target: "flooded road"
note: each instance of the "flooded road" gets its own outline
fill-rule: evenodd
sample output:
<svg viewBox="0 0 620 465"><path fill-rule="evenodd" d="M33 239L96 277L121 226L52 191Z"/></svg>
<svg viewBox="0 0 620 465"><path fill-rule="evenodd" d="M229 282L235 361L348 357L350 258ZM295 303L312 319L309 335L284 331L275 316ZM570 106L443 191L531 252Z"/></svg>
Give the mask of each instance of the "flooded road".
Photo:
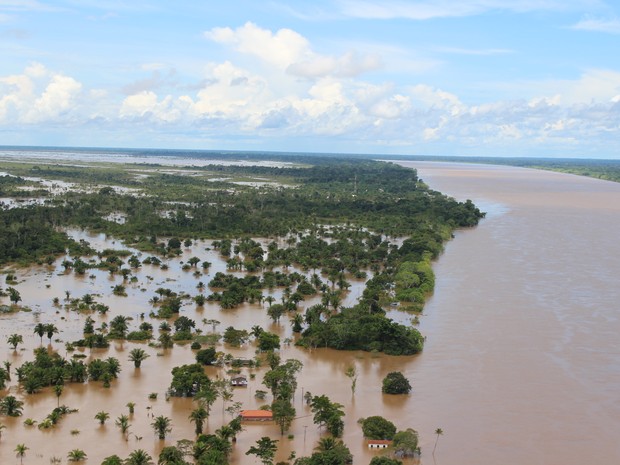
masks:
<svg viewBox="0 0 620 465"><path fill-rule="evenodd" d="M438 426L444 431L433 459L424 453L422 463L487 465L548 464L576 465L620 463L620 329L620 243L616 237L620 226L620 184L563 174L508 167L411 162L402 165L418 168L420 177L433 188L461 200L469 198L489 214L476 229L458 232L435 267L437 278L435 295L427 304L420 330L428 337L424 352L408 372L415 381L415 394L407 409L407 422L415 423L421 434L423 451L432 448L432 433Z"/></svg>

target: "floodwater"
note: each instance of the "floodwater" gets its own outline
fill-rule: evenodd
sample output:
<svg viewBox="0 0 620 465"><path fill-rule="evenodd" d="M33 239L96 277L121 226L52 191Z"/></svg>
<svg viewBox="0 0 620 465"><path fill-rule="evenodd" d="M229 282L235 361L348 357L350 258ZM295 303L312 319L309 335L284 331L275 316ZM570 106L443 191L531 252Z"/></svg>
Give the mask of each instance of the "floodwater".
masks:
<svg viewBox="0 0 620 465"><path fill-rule="evenodd" d="M620 463L620 286L620 243L616 237L620 226L620 184L569 175L509 167L414 162L401 164L419 169L419 174L431 187L462 200L469 198L489 214L475 229L458 232L435 267L437 278L435 294L426 307L420 330L428 337L424 352L409 369L416 390L400 422L415 424L423 439L423 451L432 448L432 432L439 427L443 429L433 461L424 453L422 463L494 465L524 464L603 465Z"/></svg>
<svg viewBox="0 0 620 465"><path fill-rule="evenodd" d="M293 346L282 346L281 356L303 361L295 401L298 417L283 438L273 423L247 424L233 447L231 464L259 464L257 458L244 454L262 435L280 439L276 461L285 460L293 450L298 456L309 455L323 433L313 424L310 410L302 404L302 393L324 394L346 407L344 440L354 455L354 464L366 465L378 453L367 450L357 419L379 414L393 421L400 430L411 427L419 431L423 465L609 464L620 463L620 450L616 436L620 428L620 322L618 318L620 250L615 234L620 225L620 185L586 178L516 168L475 165L412 163L431 187L462 199L470 198L489 214L476 228L458 232L436 264L436 292L426 306L420 329L428 338L424 353L410 358L358 352L342 352L321 349L310 352ZM96 383L66 385L59 402L77 410L49 431L23 425L24 418L42 421L58 403L50 388L32 396L21 392L14 378L5 391L25 401L23 417L0 419L6 427L0 440L0 464L17 463L14 447L23 442L28 448L24 463L47 465L54 456L66 461L68 451L78 448L88 453L88 463L96 464L113 453L125 459L133 449L143 448L156 460L160 449L181 439L193 439L193 424L187 419L192 407L191 399L165 398L173 367L193 362L194 354L186 344L164 351L135 342L114 342L108 350L84 350L86 357L118 357L123 370L108 390ZM152 308L148 301L159 286L196 296L198 280L207 283L215 272L225 270L225 263L210 250L210 241L196 243L178 258L168 260L168 271L145 264L137 273L138 283L127 283L127 298L113 295L111 290L123 277L96 270L81 277L65 272L60 263L15 271L22 300L33 311L0 316L0 361L11 361L13 369L29 359L41 340L33 333L34 324L54 322L61 330L50 346L65 355L64 342L80 339L86 316L63 308L67 290L73 298L94 293L96 301L111 306L107 316L93 315L96 327L120 314L134 317L129 329L137 329L141 313L157 328L160 322L147 316ZM201 320L217 318L219 332L229 325L246 330L257 324L285 338L293 336L286 316L277 326L266 315L266 305L251 304L223 311L208 302L203 309L186 302L180 313L194 319L205 334L213 330ZM410 396L386 396L381 394L381 380L389 371L403 371L415 387ZM236 388L233 396L247 408L257 408L263 403L253 396L261 385L265 368L241 370L250 377L248 388ZM150 426L151 414L171 417L173 429L165 441L158 440ZM194 255L214 263L207 276L181 270L181 262ZM86 239L97 249L125 247L111 238L71 230L73 237ZM206 431L212 432L231 419L219 399L214 406ZM127 440L113 423L118 416L128 413L127 402L137 403ZM142 346L150 356L137 371L127 359L130 349ZM218 349L240 357L253 357L256 347L251 343L237 349L218 344ZM360 374L354 396L344 370L353 363ZM24 344L14 351L4 342L12 332L24 335ZM360 294L364 283L355 281L343 305L351 305ZM225 368L207 367L207 373L214 378L228 377ZM103 428L93 417L101 409L111 414ZM405 323L412 317L392 309L389 313ZM433 455L436 427L444 430ZM303 309L317 302L317 298L300 303ZM279 300L283 289L275 289L272 295ZM157 400L148 400L149 393L158 393ZM51 304L54 297L59 297L61 306Z"/></svg>
<svg viewBox="0 0 620 465"><path fill-rule="evenodd" d="M65 460L69 451L78 447L87 453L89 463L100 463L107 455L116 454L123 458L138 447L146 450L155 460L162 447L176 444L177 440L194 438L194 428L187 418L193 407L191 399L175 398L166 399L165 393L170 383L172 367L194 362L194 353L186 343L165 351L135 342L113 342L109 349L82 350L85 359L115 357L121 362L122 370L118 379L107 390L100 383L66 384L59 403L80 410L64 417L55 428L46 430L22 424L27 417L41 422L59 402L49 387L35 395L26 395L17 385L14 369L32 358L32 350L42 343L33 330L37 323L54 323L60 329L50 346L62 355L70 357L63 343L80 339L87 315L68 310L64 307L67 291L72 299L92 294L97 302L108 305L110 309L106 315L91 314L96 328L120 314L131 317L130 332L141 324L140 313L157 329L161 321L148 316L153 307L148 303L158 287L169 288L178 293L198 294L197 282L208 283L217 271L226 271L226 265L221 256L210 249L211 241L197 241L178 258L164 260L170 268L162 271L158 266L144 265L136 272L137 283L125 282L120 274L112 275L100 270L89 270L83 277L63 270L61 257L54 265L12 270L17 278L17 284L9 284L20 291L23 304L33 311L0 316L0 362L6 360L12 363L12 382L0 396L13 395L25 401L23 415L17 418L1 417L0 422L7 426L0 441L0 464L15 462L14 450L17 444L27 444L26 463L48 464L53 457ZM414 361L415 357L396 357L360 352L341 352L324 349L310 351L283 344L281 353L282 359L295 358L305 365L298 378L298 388L295 398L297 417L288 433L282 437L275 423L247 424L233 448L231 463L238 464L260 463L256 458L244 454L260 437L268 435L281 441L276 460L286 460L293 450L298 456L309 455L324 432L313 424L311 411L302 401L303 393L323 394L345 406L346 420L344 439L355 457L355 463L368 463L377 452L368 451L357 421L360 417L380 414L390 418L402 429L416 425L400 422L399 415L411 396L384 396L381 392L381 380L391 371L407 369ZM220 332L228 326L249 330L254 324L279 334L282 340L294 337L288 317L283 317L279 324L274 324L267 315L267 304L247 304L231 310L220 310L217 304L208 303L202 308L186 301L180 313L194 319L204 335L213 332L212 326L204 323L202 319L216 319L221 322L215 329ZM235 388L233 401L242 403L244 408L257 408L270 401L270 395L262 402L253 396L257 389L267 390L261 380L267 368L255 369L241 368L242 373L250 378L248 388ZM87 240L97 251L109 248L134 250L105 235L69 230L69 234L77 240ZM150 425L153 416L164 415L172 419L173 430L165 441L158 440ZM223 413L223 403L219 399L213 407L206 432L212 432L232 419L230 413ZM207 274L194 277L194 270L182 271L182 263L192 256L213 262ZM127 402L136 403L135 413L130 417L131 433L126 440L114 423L121 414L128 414ZM253 358L256 346L252 341L239 349L219 343L217 349L238 357ZM363 291L364 280L349 279L351 286L343 302L347 306L354 304ZM144 348L150 356L138 370L127 360L130 350L136 347ZM355 365L359 373L356 392L352 397L350 380L343 374L350 365ZM14 352L5 341L11 333L23 334L24 343ZM227 368L206 367L207 374L213 378L228 378ZM101 410L108 411L111 417L103 427L93 417ZM112 288L120 283L126 285L127 297L113 295ZM302 309L319 302L321 297L317 296L300 303ZM391 311L401 322L410 323L411 315ZM275 288L270 294L280 302L283 288ZM150 393L157 393L157 400L148 399ZM52 303L56 296L60 301L59 306ZM48 346L48 339L44 337L43 345ZM232 272L242 277L244 272ZM6 296L1 303L9 303Z"/></svg>

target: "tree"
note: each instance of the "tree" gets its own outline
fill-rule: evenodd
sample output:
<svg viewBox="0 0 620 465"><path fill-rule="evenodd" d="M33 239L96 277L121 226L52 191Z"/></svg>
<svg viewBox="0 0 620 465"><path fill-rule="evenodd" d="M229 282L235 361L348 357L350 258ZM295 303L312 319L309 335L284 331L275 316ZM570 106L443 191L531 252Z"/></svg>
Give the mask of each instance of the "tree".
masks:
<svg viewBox="0 0 620 465"><path fill-rule="evenodd" d="M143 361L151 355L147 354L145 350L140 348L135 348L130 351L129 357L128 359L134 363L135 368L140 368L141 366L142 361Z"/></svg>
<svg viewBox="0 0 620 465"><path fill-rule="evenodd" d="M130 426L131 426L129 422L129 417L126 415L122 414L117 418L115 423L120 429L122 433L125 437L127 439Z"/></svg>
<svg viewBox="0 0 620 465"><path fill-rule="evenodd" d="M57 384L53 386L53 390L57 398L57 406L60 407L60 398L63 392L64 388L65 387L61 384Z"/></svg>
<svg viewBox="0 0 620 465"><path fill-rule="evenodd" d="M102 462L101 465L123 465L123 461L120 457L116 455L106 457Z"/></svg>
<svg viewBox="0 0 620 465"><path fill-rule="evenodd" d="M126 405L128 408L130 416L131 415L133 415L135 411L135 403L130 401Z"/></svg>
<svg viewBox="0 0 620 465"><path fill-rule="evenodd" d="M409 427L407 430L397 432L394 436L392 445L396 456L399 457L412 457L419 451L418 446L418 433Z"/></svg>
<svg viewBox="0 0 620 465"><path fill-rule="evenodd" d="M171 432L172 428L171 427L171 419L165 416L161 415L154 419L151 425L156 433L157 433L160 440L164 440L167 433Z"/></svg>
<svg viewBox="0 0 620 465"><path fill-rule="evenodd" d="M105 423L109 418L110 417L108 412L103 411L99 411L95 416L94 418L99 421L100 425L104 425Z"/></svg>
<svg viewBox="0 0 620 465"><path fill-rule="evenodd" d="M152 459L150 455L145 451L141 449L137 449L130 454L124 463L124 465L153 465Z"/></svg>
<svg viewBox="0 0 620 465"><path fill-rule="evenodd" d="M279 321L282 316L286 311L286 307L282 304L274 304L269 306L267 312L269 316L273 321L275 323L279 322Z"/></svg>
<svg viewBox="0 0 620 465"><path fill-rule="evenodd" d="M44 325L46 335L51 343L53 335L59 332L57 327L53 324L49 323L51 324L48 324Z"/></svg>
<svg viewBox="0 0 620 465"><path fill-rule="evenodd" d="M356 385L358 374L355 366L351 364L345 371L345 376L347 376L351 381L351 387L352 395L356 394L355 393Z"/></svg>
<svg viewBox="0 0 620 465"><path fill-rule="evenodd" d="M302 369L303 365L301 362L295 359L288 359L285 363L275 366L263 376L263 384L268 387L271 391L274 399L291 401L297 387L296 375Z"/></svg>
<svg viewBox="0 0 620 465"><path fill-rule="evenodd" d="M252 446L246 453L245 455L256 455L261 461L265 465L273 465L273 459L277 450L277 440L273 440L268 437L263 437L256 441L256 446Z"/></svg>
<svg viewBox="0 0 620 465"><path fill-rule="evenodd" d="M204 388L210 385L211 383L208 377L204 372L202 365L196 363L196 364L177 366L172 369L172 374L173 376L169 391L170 391L172 395L182 397L190 397L194 396Z"/></svg>
<svg viewBox="0 0 620 465"><path fill-rule="evenodd" d="M369 439L388 440L392 440L396 432L396 428L394 424L388 420L380 416L372 416L361 420L360 421L364 437Z"/></svg>
<svg viewBox="0 0 620 465"><path fill-rule="evenodd" d="M203 365L212 365L216 361L217 357L217 353L214 347L210 347L205 349L199 350L196 354L196 361Z"/></svg>
<svg viewBox="0 0 620 465"><path fill-rule="evenodd" d="M21 459L20 460L20 464L23 464L23 457L25 456L26 452L29 448L23 444L17 444L17 445L14 451L16 452L16 457Z"/></svg>
<svg viewBox="0 0 620 465"><path fill-rule="evenodd" d="M158 465L189 465L185 460L183 451L177 447L173 446L167 446L162 449L159 455L158 460Z"/></svg>
<svg viewBox="0 0 620 465"><path fill-rule="evenodd" d="M23 402L19 400L13 396L7 396L0 401L0 414L13 417L21 416L22 414Z"/></svg>
<svg viewBox="0 0 620 465"><path fill-rule="evenodd" d="M411 386L409 382L401 372L391 372L383 379L382 386L382 392L388 394L407 394L412 390Z"/></svg>
<svg viewBox="0 0 620 465"><path fill-rule="evenodd" d="M311 409L314 414L313 422L321 427L325 425L327 429L333 436L338 437L342 435L344 424L342 417L344 416L343 405L331 402L327 396L323 395L319 396L313 396L311 403Z"/></svg>
<svg viewBox="0 0 620 465"><path fill-rule="evenodd" d="M46 332L46 329L44 324L42 323L37 323L34 328L34 333L38 335L41 339L41 345L42 343L42 339Z"/></svg>
<svg viewBox="0 0 620 465"><path fill-rule="evenodd" d="M203 433L203 429L204 421L208 418L209 414L205 408L201 405L200 405L190 413L189 418L191 422L195 423L195 432L197 436Z"/></svg>
<svg viewBox="0 0 620 465"><path fill-rule="evenodd" d="M294 419L296 414L296 410L288 400L275 400L272 404L272 408L273 418L275 422L280 428L282 436L289 429L291 424Z"/></svg>
<svg viewBox="0 0 620 465"><path fill-rule="evenodd" d="M7 290L9 297L10 301L14 304L16 304L20 301L22 300L20 294L18 290L12 287L8 287Z"/></svg>
<svg viewBox="0 0 620 465"><path fill-rule="evenodd" d="M87 455L83 450L79 449L72 449L68 454L68 461L73 462L77 462L81 461L86 460L87 456Z"/></svg>
<svg viewBox="0 0 620 465"><path fill-rule="evenodd" d="M441 428L437 428L435 431L436 436L437 434L436 440L433 451L433 455L434 454L437 446L438 441L440 436L443 435L443 431Z"/></svg>
<svg viewBox="0 0 620 465"><path fill-rule="evenodd" d="M399 460L390 458L385 456L375 456L377 457L373 457L369 465L403 465L403 462Z"/></svg>
<svg viewBox="0 0 620 465"><path fill-rule="evenodd" d="M15 351L18 345L23 343L23 339L22 335L13 333L7 339L7 343L12 346Z"/></svg>
<svg viewBox="0 0 620 465"><path fill-rule="evenodd" d="M259 334L258 339L258 346L261 351L269 351L281 348L280 347L280 339L278 335L270 332L263 331Z"/></svg>

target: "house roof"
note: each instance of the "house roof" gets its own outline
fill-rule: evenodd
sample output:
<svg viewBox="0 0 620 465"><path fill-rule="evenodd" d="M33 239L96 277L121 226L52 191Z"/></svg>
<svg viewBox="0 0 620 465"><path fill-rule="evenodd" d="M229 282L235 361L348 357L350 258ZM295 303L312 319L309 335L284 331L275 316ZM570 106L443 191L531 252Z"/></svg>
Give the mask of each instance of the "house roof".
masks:
<svg viewBox="0 0 620 465"><path fill-rule="evenodd" d="M242 417L248 417L263 418L267 419L267 418L271 419L273 416L272 412L267 410L244 410L240 412L240 413Z"/></svg>
<svg viewBox="0 0 620 465"><path fill-rule="evenodd" d="M384 444L388 445L392 443L392 440L381 440L369 439L368 442L368 444Z"/></svg>

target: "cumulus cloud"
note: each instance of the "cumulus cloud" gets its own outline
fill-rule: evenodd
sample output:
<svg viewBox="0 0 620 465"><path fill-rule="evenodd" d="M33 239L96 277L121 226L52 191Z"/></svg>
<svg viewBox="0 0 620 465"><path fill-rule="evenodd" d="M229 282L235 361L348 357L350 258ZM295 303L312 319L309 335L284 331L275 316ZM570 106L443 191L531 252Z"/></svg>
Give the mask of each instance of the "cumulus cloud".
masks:
<svg viewBox="0 0 620 465"><path fill-rule="evenodd" d="M50 121L55 121L68 117L77 104L77 98L82 89L82 84L71 77L49 71L42 64L34 63L25 69L23 74L7 76L0 78L0 122L18 122L28 124Z"/></svg>
<svg viewBox="0 0 620 465"><path fill-rule="evenodd" d="M274 66L278 69L299 77L310 78L317 78L329 76L354 77L367 71L376 69L381 66L381 58L377 55L361 54L355 51L349 51L339 56L326 55L317 53L313 51L308 40L298 33L290 29L281 29L275 32L260 27L251 22L235 29L229 28L214 28L204 33L205 38L232 47L235 51L256 57L263 62Z"/></svg>

